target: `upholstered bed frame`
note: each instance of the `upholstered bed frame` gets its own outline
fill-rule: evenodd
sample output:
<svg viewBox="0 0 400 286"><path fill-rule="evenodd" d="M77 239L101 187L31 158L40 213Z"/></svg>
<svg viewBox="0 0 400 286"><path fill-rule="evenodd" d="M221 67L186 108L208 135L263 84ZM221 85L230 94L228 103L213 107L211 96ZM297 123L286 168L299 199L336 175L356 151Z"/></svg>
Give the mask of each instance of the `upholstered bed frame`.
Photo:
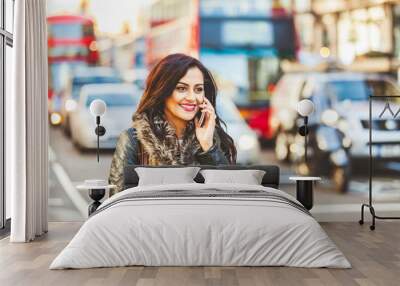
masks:
<svg viewBox="0 0 400 286"><path fill-rule="evenodd" d="M350 264L307 210L301 206L295 198L278 189L279 183L279 168L275 166L200 166L204 168L233 169L259 169L267 171L262 181L264 186L233 183L219 183L201 184L202 178L197 176L198 185L194 183L146 185L124 191L107 199L85 223L69 244L51 264L50 269L90 268L99 267L146 266L274 266L351 268ZM136 186L139 180L133 165L125 169L125 188Z"/></svg>
<svg viewBox="0 0 400 286"><path fill-rule="evenodd" d="M279 181L280 171L278 166L274 165L245 165L247 166L239 165L220 165L216 166L206 165L199 165L203 169L215 169L246 170L251 169L264 170L266 173L262 180L262 185L268 187L279 188ZM140 167L140 165L129 165L124 168L124 189L134 187L138 185L139 177L135 170L136 167ZM204 179L200 173L195 177L195 181L199 183L203 183ZM159 168L162 167L168 168L181 167L183 166L155 166Z"/></svg>

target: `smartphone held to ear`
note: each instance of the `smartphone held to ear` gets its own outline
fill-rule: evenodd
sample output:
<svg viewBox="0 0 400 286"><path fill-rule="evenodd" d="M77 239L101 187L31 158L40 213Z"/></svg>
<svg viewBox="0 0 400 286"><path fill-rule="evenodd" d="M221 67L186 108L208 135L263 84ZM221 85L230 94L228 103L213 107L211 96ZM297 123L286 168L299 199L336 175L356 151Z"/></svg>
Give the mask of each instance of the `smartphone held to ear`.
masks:
<svg viewBox="0 0 400 286"><path fill-rule="evenodd" d="M205 112L201 112L201 110L199 110L196 115L200 127L203 127L205 121L205 117L206 113Z"/></svg>

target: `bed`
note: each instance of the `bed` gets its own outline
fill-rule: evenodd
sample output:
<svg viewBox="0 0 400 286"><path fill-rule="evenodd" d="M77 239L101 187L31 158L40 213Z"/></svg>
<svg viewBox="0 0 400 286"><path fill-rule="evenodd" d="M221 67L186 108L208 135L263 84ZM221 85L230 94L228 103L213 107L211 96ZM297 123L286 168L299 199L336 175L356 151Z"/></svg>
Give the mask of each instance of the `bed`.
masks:
<svg viewBox="0 0 400 286"><path fill-rule="evenodd" d="M138 265L151 266L276 266L350 268L350 263L308 211L293 197L279 190L279 168L275 166L201 166L202 169L212 168L225 169L256 169L265 171L261 185L206 183L200 174L195 177L196 183L138 186L139 177L135 170L136 166L127 166L124 171L125 177L125 190L104 201L98 209L84 224L72 240L52 262L49 269L112 267Z"/></svg>

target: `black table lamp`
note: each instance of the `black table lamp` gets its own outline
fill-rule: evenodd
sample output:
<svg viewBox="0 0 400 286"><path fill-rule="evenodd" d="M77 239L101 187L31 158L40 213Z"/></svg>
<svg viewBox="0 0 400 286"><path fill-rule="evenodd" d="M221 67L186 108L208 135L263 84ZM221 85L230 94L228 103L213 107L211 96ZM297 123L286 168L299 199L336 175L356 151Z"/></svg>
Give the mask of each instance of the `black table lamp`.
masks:
<svg viewBox="0 0 400 286"><path fill-rule="evenodd" d="M91 102L90 107L90 111L92 115L96 117L96 122L97 126L95 130L95 134L97 135L97 160L99 163L99 137L105 135L106 131L104 127L100 125L100 118L105 114L106 110L106 104L103 100L99 99L96 99Z"/></svg>
<svg viewBox="0 0 400 286"><path fill-rule="evenodd" d="M299 133L300 135L305 137L305 146L304 146L305 163L307 163L307 149L308 141L307 137L309 132L308 125L308 117L313 113L314 109L314 105L312 101L308 99L303 99L298 103L297 108L298 113L304 118L304 125L300 126L299 129Z"/></svg>

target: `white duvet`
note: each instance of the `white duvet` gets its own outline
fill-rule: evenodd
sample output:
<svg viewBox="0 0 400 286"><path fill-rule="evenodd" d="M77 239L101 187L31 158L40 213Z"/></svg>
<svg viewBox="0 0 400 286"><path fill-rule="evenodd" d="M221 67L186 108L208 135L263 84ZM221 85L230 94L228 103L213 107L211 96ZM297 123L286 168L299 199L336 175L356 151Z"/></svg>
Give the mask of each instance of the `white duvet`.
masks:
<svg viewBox="0 0 400 286"><path fill-rule="evenodd" d="M103 202L97 213L87 220L72 240L51 264L50 269L108 267L135 265L158 266L282 266L349 268L350 264L313 217L298 208L274 197L282 197L299 204L293 197L279 190L260 186L231 184L194 184L188 184L136 187L123 191ZM230 192L249 191L249 196L206 197L186 196L128 198L141 194L172 191L206 192ZM251 196L251 191L261 191L273 198L267 199Z"/></svg>

